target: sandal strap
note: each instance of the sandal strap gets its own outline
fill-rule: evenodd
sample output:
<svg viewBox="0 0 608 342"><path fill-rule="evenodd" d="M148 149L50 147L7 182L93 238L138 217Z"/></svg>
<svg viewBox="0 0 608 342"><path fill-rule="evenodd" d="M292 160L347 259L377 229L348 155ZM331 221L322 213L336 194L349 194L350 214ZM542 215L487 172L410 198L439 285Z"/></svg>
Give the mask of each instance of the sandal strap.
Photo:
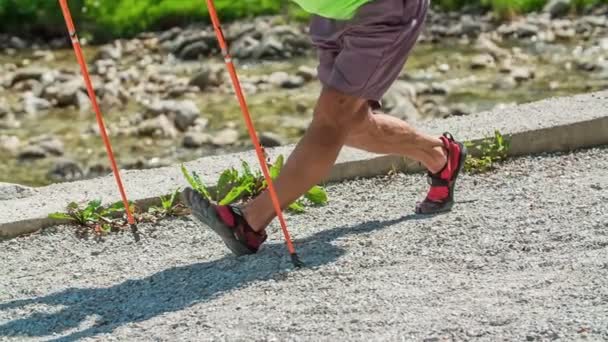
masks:
<svg viewBox="0 0 608 342"><path fill-rule="evenodd" d="M427 177L427 181L430 186L449 186L449 181L441 178L438 175L434 174L428 173Z"/></svg>

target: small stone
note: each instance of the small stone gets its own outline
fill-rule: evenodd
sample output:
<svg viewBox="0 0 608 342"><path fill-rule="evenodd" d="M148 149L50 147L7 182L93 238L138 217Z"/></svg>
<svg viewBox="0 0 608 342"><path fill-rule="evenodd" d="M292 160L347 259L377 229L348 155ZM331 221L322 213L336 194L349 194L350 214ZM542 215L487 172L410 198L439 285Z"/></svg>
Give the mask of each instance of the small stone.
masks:
<svg viewBox="0 0 608 342"><path fill-rule="evenodd" d="M560 17L565 15L569 12L572 7L571 0L552 0L547 3L543 9L543 12L547 13L553 18Z"/></svg>
<svg viewBox="0 0 608 342"><path fill-rule="evenodd" d="M20 38L15 36L14 36L9 39L9 47L16 49L26 49L28 46L27 42Z"/></svg>
<svg viewBox="0 0 608 342"><path fill-rule="evenodd" d="M17 157L21 160L25 160L42 159L47 157L47 153L42 147L38 146L27 146L19 153Z"/></svg>
<svg viewBox="0 0 608 342"><path fill-rule="evenodd" d="M0 150L3 150L11 154L16 154L21 144L20 139L16 136L11 136L1 135L0 138Z"/></svg>
<svg viewBox="0 0 608 342"><path fill-rule="evenodd" d="M111 45L105 45L100 48L99 51L95 57L94 60L118 60L123 57L122 56L122 46L118 43Z"/></svg>
<svg viewBox="0 0 608 342"><path fill-rule="evenodd" d="M271 132L265 132L260 135L260 143L265 147L269 148L281 146L285 145L286 143L285 139L281 136L275 133Z"/></svg>
<svg viewBox="0 0 608 342"><path fill-rule="evenodd" d="M438 70L443 73L448 73L446 72L450 71L450 67L449 64L443 63L438 66Z"/></svg>
<svg viewBox="0 0 608 342"><path fill-rule="evenodd" d="M304 65L299 67L297 72L296 75L302 77L306 83L312 80L317 78L317 70L314 68L306 66L305 67Z"/></svg>
<svg viewBox="0 0 608 342"><path fill-rule="evenodd" d="M141 123L137 128L137 134L143 136L150 136L166 138L173 138L177 137L178 133L175 127L172 122L168 119L166 115L159 115L158 117L146 120Z"/></svg>
<svg viewBox="0 0 608 342"><path fill-rule="evenodd" d="M222 85L226 79L226 75L223 68L206 67L200 71L190 80L189 84L195 86L199 87L200 90L203 90L209 87L216 87Z"/></svg>
<svg viewBox="0 0 608 342"><path fill-rule="evenodd" d="M39 146L45 151L49 154L57 156L60 156L64 154L64 145L62 141L57 138L51 137L50 137L38 142L38 146Z"/></svg>
<svg viewBox="0 0 608 342"><path fill-rule="evenodd" d="M23 97L23 107L26 113L33 115L41 111L49 109L53 106L48 100L36 96L31 92L26 92Z"/></svg>
<svg viewBox="0 0 608 342"><path fill-rule="evenodd" d="M223 130L218 133L213 137L212 137L211 141L214 145L221 146L233 145L234 144L238 141L239 135L238 131L235 131L237 130L230 128L228 128Z"/></svg>
<svg viewBox="0 0 608 342"><path fill-rule="evenodd" d="M76 162L72 160L68 159L61 159L56 161L52 167L47 174L47 177L54 182L58 182L71 181L83 178L84 172L81 166Z"/></svg>
<svg viewBox="0 0 608 342"><path fill-rule="evenodd" d="M268 82L276 86L282 86L283 83L287 81L289 77L288 73L282 71L278 71L271 74L268 78Z"/></svg>
<svg viewBox="0 0 608 342"><path fill-rule="evenodd" d="M200 132L190 132L186 133L183 139L182 145L187 148L198 148L202 146L211 142L212 138L209 134L204 133Z"/></svg>
<svg viewBox="0 0 608 342"><path fill-rule="evenodd" d="M522 67L517 67L519 68L514 68L511 72L511 76L515 81L520 82L526 81L534 78L535 74L533 70L528 68Z"/></svg>
<svg viewBox="0 0 608 342"><path fill-rule="evenodd" d="M473 69L480 69L491 68L495 67L495 61L493 56L489 54L482 54L474 57L471 61L470 67Z"/></svg>
<svg viewBox="0 0 608 342"><path fill-rule="evenodd" d="M183 48L179 54L179 58L186 60L195 60L202 56L206 56L210 51L209 46L203 41L197 41Z"/></svg>
<svg viewBox="0 0 608 342"><path fill-rule="evenodd" d="M513 89L517 87L518 83L513 77L509 76L505 77L503 77L498 80L494 83L492 87L493 89L502 90L509 90Z"/></svg>

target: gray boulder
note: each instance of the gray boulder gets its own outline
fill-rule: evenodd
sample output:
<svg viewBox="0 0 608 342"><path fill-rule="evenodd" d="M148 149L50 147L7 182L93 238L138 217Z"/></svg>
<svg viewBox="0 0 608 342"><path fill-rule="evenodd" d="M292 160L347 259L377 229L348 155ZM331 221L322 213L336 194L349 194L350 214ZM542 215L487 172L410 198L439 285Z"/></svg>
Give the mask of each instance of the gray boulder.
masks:
<svg viewBox="0 0 608 342"><path fill-rule="evenodd" d="M568 13L572 7L571 0L550 0L543 9L543 12L547 13L553 18L560 17L568 14Z"/></svg>
<svg viewBox="0 0 608 342"><path fill-rule="evenodd" d="M81 166L76 162L70 159L58 159L53 165L47 174L47 178L55 182L59 182L72 181L84 178L84 172Z"/></svg>

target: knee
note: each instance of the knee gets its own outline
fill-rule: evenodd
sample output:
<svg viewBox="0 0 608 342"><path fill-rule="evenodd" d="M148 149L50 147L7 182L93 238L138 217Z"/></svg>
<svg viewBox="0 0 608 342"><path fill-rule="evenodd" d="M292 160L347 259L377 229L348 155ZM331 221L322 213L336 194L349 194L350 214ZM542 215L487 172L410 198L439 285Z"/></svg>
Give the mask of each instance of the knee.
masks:
<svg viewBox="0 0 608 342"><path fill-rule="evenodd" d="M350 131L361 125L369 114L369 107L366 100L351 96L332 89L325 88L322 92L316 107L314 115L314 119L318 122L338 128Z"/></svg>

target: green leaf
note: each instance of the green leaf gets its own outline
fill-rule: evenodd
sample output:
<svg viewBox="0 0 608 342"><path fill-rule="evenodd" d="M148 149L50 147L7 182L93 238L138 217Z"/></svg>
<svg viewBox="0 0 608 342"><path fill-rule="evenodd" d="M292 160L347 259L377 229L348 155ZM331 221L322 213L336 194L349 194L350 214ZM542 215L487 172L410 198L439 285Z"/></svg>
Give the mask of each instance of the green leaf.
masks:
<svg viewBox="0 0 608 342"><path fill-rule="evenodd" d="M291 211L295 213L304 213L305 211L305 209L301 201L298 200L290 205L288 208Z"/></svg>
<svg viewBox="0 0 608 342"><path fill-rule="evenodd" d="M170 208L172 208L174 205L176 201L178 195L181 191L181 188L177 188L173 193L171 196L170 204Z"/></svg>
<svg viewBox="0 0 608 342"><path fill-rule="evenodd" d="M102 232L106 233L110 233L112 228L110 224L102 224L100 228L101 228Z"/></svg>
<svg viewBox="0 0 608 342"><path fill-rule="evenodd" d="M274 164L270 166L269 172L272 179L276 179L279 175L284 165L284 159L283 155L279 155L276 160Z"/></svg>
<svg viewBox="0 0 608 342"><path fill-rule="evenodd" d="M219 205L228 205L233 203L239 199L245 194L246 194L251 191L251 184L247 183L249 184L245 184L234 187L219 203Z"/></svg>
<svg viewBox="0 0 608 342"><path fill-rule="evenodd" d="M104 209L104 214L110 214L116 212L125 211L125 207L123 202L121 201L119 201L113 204L105 210Z"/></svg>
<svg viewBox="0 0 608 342"><path fill-rule="evenodd" d="M326 192L322 187L318 186L314 186L313 188L308 191L305 195L305 196L308 200L314 204L318 205L322 205L327 203L328 201L328 196Z"/></svg>
<svg viewBox="0 0 608 342"><path fill-rule="evenodd" d="M220 198L230 191L234 183L238 181L238 171L233 168L224 171L220 176L216 189L216 198Z"/></svg>
<svg viewBox="0 0 608 342"><path fill-rule="evenodd" d="M211 198L211 196L207 188L202 181L196 172L193 171L192 173L192 177L194 180L197 185L198 183L198 189L195 189L200 193L206 198L210 200Z"/></svg>
<svg viewBox="0 0 608 342"><path fill-rule="evenodd" d="M62 213L56 212L58 213L53 213L48 215L48 218L52 219L61 220L75 220L73 217L66 213Z"/></svg>
<svg viewBox="0 0 608 342"><path fill-rule="evenodd" d="M189 173L184 164L181 165L181 170L184 177L189 184L193 189L198 190L199 186L194 180L192 176Z"/></svg>
<svg viewBox="0 0 608 342"><path fill-rule="evenodd" d="M243 176L249 176L254 177L254 175L249 165L246 161L242 161L242 168Z"/></svg>

